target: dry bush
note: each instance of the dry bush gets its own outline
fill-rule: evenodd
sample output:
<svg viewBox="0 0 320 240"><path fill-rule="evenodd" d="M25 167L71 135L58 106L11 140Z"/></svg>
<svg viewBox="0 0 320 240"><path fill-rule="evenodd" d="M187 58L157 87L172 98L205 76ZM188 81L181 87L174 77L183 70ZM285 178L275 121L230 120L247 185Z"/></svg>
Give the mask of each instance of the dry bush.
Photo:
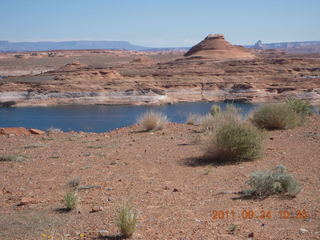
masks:
<svg viewBox="0 0 320 240"><path fill-rule="evenodd" d="M206 143L206 156L211 159L215 161L222 162L232 162L252 160L257 158L261 155L262 149L262 133L255 127L249 124L240 122L228 121L220 125L218 129L210 134Z"/></svg>
<svg viewBox="0 0 320 240"><path fill-rule="evenodd" d="M138 123L142 128L145 131L154 131L158 130L163 129L168 122L167 116L160 112L150 111L148 111L138 118Z"/></svg>
<svg viewBox="0 0 320 240"><path fill-rule="evenodd" d="M300 123L301 119L299 115L287 104L286 104L280 103L282 104L267 104L262 106L255 111L252 116L251 120L256 126L270 130L279 129L287 129L296 127Z"/></svg>
<svg viewBox="0 0 320 240"><path fill-rule="evenodd" d="M202 116L197 114L191 113L190 113L186 121L186 124L190 125L194 125L196 126L200 125L202 117Z"/></svg>
<svg viewBox="0 0 320 240"><path fill-rule="evenodd" d="M250 186L250 189L243 191L244 196L251 196L259 198L265 198L271 195L276 194L286 194L292 197L296 196L300 192L301 188L300 188L299 184L294 177L289 174L285 166L280 165L270 170L258 171L251 173L250 178L246 183Z"/></svg>
<svg viewBox="0 0 320 240"><path fill-rule="evenodd" d="M243 121L242 117L240 113L240 109L237 108L231 105L227 105L226 110L217 112L213 115L212 114L208 114L202 117L201 120L201 129L204 131L208 131L216 132L223 124L227 122L232 123L242 122Z"/></svg>
<svg viewBox="0 0 320 240"><path fill-rule="evenodd" d="M117 222L117 226L118 226L123 237L128 238L132 236L136 229L137 222L138 216L137 210L129 203L125 203L120 207L118 211Z"/></svg>

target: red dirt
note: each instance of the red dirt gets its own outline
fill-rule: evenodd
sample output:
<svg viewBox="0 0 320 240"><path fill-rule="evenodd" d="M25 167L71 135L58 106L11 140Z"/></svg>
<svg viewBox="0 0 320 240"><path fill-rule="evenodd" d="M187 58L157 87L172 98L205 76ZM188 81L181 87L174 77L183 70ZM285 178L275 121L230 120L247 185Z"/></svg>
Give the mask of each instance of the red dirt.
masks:
<svg viewBox="0 0 320 240"><path fill-rule="evenodd" d="M170 123L164 130L153 132L140 132L137 125L102 134L86 133L51 133L47 135L37 135L13 137L0 136L1 144L0 155L24 155L27 159L22 162L0 162L0 240L23 239L41 239L41 234L48 234L57 239L80 239L79 233L86 234L82 239L117 239L119 233L115 223L115 214L117 206L129 198L139 211L139 222L137 230L132 239L197 239L246 239L253 235L254 239L320 239L319 219L320 209L319 189L320 155L320 116L308 118L306 125L292 130L267 132L264 144L264 157L255 161L223 166L201 164L197 161L203 154L202 145L198 140L201 135L196 126ZM275 196L262 200L232 200L238 196L231 193L218 194L222 192L240 191L252 171L271 168L281 164L285 165L303 186L303 190L293 200ZM67 191L66 182L75 177L81 178L80 186L93 186L93 188L79 190L78 194L81 200L76 210L67 213L55 210L64 206L61 201ZM224 219L212 219L212 210L235 211L235 219L225 217ZM256 218L247 220L240 215L250 210L254 211ZM293 215L304 209L309 216L305 219L298 219ZM35 199L33 204L18 206L22 198ZM288 219L281 219L278 212L287 210L293 217ZM270 211L271 218L263 219L259 218L261 210ZM233 234L228 234L227 230L230 223L239 226ZM29 148L24 147L32 144L39 147Z"/></svg>

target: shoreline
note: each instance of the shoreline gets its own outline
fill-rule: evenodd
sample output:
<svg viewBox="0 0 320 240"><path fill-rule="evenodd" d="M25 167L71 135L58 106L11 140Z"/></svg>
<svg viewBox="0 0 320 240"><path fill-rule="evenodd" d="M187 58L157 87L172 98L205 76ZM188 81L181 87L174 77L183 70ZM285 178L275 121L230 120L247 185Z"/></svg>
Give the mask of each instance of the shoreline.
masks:
<svg viewBox="0 0 320 240"><path fill-rule="evenodd" d="M172 104L188 102L210 102L259 103L268 103L284 101L288 97L295 97L310 101L310 103L316 106L320 104L320 91L317 89L311 92L300 91L291 94L286 92L280 94L267 92L263 89L251 89L248 91L242 90L235 93L229 89L200 91L196 89L190 90L185 89L181 90L172 90L163 92L161 95L152 93L146 94L119 92L66 92L32 93L25 91L16 91L0 92L0 107L42 107L73 105L127 105L138 106L143 105L152 106Z"/></svg>

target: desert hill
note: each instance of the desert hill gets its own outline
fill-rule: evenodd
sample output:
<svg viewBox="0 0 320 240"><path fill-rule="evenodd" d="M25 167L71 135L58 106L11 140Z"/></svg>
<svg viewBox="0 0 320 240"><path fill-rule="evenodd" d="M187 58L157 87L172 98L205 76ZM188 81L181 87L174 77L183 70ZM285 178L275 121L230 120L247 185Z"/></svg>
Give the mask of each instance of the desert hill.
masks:
<svg viewBox="0 0 320 240"><path fill-rule="evenodd" d="M243 59L252 59L256 57L248 50L243 47L239 46L235 46L231 44L225 40L224 35L220 34L210 34L202 41L196 45L191 48L185 55L186 57L191 56L199 56L219 60Z"/></svg>

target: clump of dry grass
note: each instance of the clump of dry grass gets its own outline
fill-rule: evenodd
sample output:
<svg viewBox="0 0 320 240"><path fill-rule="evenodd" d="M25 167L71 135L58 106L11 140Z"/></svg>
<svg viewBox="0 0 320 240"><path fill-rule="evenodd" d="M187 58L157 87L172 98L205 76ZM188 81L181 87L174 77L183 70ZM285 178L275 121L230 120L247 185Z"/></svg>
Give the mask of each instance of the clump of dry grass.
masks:
<svg viewBox="0 0 320 240"><path fill-rule="evenodd" d="M223 111L216 111L213 116L211 113L209 114L204 115L201 119L201 123L200 125L202 130L205 131L211 131L215 132L219 128L225 123L227 122L231 122L235 123L238 122L242 122L242 117L240 113L240 109L237 108L231 105L227 105L226 109Z"/></svg>
<svg viewBox="0 0 320 240"><path fill-rule="evenodd" d="M272 169L262 171L258 171L251 173L250 178L246 183L250 186L250 189L243 191L244 196L251 196L259 198L265 198L271 195L276 194L286 194L292 197L296 196L301 190L300 186L296 179L288 173L286 166L280 165Z"/></svg>
<svg viewBox="0 0 320 240"><path fill-rule="evenodd" d="M137 222L138 218L138 214L136 209L129 203L125 203L120 207L118 211L117 222L117 226L118 226L123 237L128 238L132 236L136 229Z"/></svg>
<svg viewBox="0 0 320 240"><path fill-rule="evenodd" d="M199 115L194 113L190 113L188 116L187 121L186 119L186 124L191 125L196 125L194 126L200 125L202 118L203 117Z"/></svg>
<svg viewBox="0 0 320 240"><path fill-rule="evenodd" d="M75 178L71 178L67 183L67 186L71 188L72 189L76 189L79 185L81 181L80 177L73 177Z"/></svg>
<svg viewBox="0 0 320 240"><path fill-rule="evenodd" d="M71 210L75 209L78 202L78 199L76 191L71 191L65 194L64 199L66 210L70 211Z"/></svg>
<svg viewBox="0 0 320 240"><path fill-rule="evenodd" d="M62 131L62 130L58 128L51 127L46 130L48 133L61 133Z"/></svg>
<svg viewBox="0 0 320 240"><path fill-rule="evenodd" d="M149 112L145 112L142 116L139 117L137 121L138 123L142 128L142 130L147 131L154 131L158 130L163 129L168 122L167 116L160 112L151 111L147 111Z"/></svg>

